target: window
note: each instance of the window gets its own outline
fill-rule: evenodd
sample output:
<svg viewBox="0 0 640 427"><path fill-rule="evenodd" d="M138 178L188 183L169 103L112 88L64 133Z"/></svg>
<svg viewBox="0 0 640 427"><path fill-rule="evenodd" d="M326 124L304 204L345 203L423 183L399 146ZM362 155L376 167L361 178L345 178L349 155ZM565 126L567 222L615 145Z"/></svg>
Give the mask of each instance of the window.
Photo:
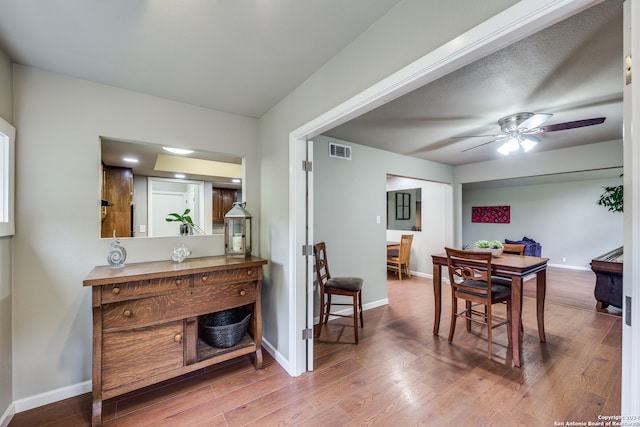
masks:
<svg viewBox="0 0 640 427"><path fill-rule="evenodd" d="M14 174L15 128L7 122L0 118L0 236L8 236L13 235L15 230L14 219Z"/></svg>

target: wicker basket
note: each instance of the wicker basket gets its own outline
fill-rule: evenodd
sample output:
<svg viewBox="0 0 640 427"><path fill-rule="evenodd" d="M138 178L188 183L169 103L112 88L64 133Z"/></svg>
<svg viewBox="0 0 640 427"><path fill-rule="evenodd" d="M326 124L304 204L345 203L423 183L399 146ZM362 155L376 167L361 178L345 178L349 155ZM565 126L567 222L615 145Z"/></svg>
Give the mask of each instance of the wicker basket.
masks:
<svg viewBox="0 0 640 427"><path fill-rule="evenodd" d="M247 329L251 316L251 312L243 308L236 308L210 314L201 317L199 323L199 333L201 338L208 344L214 347L223 348L231 347L237 344L243 337Z"/></svg>

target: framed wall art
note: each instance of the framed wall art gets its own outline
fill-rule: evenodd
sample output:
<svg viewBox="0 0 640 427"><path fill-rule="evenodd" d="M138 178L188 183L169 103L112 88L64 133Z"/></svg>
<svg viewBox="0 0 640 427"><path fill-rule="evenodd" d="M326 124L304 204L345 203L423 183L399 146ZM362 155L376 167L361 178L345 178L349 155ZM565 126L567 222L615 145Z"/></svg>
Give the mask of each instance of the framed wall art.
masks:
<svg viewBox="0 0 640 427"><path fill-rule="evenodd" d="M510 223L510 206L486 206L484 207L472 207L472 213L471 218L473 223Z"/></svg>

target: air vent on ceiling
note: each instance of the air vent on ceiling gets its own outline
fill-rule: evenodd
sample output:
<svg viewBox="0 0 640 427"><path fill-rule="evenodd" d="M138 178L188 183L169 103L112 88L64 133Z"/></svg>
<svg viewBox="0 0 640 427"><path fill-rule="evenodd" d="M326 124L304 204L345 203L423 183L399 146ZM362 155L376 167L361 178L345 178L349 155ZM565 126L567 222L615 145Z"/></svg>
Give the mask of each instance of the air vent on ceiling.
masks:
<svg viewBox="0 0 640 427"><path fill-rule="evenodd" d="M338 158L349 160L351 160L351 147L346 145L338 144L330 141L329 146L329 157Z"/></svg>

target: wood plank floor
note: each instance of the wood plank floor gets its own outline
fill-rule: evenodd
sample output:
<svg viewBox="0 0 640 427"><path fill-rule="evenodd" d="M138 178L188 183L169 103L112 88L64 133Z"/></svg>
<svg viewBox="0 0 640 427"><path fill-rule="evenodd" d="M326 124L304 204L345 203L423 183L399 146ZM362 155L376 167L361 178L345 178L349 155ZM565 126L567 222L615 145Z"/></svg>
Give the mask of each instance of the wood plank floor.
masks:
<svg viewBox="0 0 640 427"><path fill-rule="evenodd" d="M365 311L365 328L360 330L360 345L352 345L353 332L346 319L331 321L315 344L315 371L292 379L267 353L264 370L255 371L248 356L190 374L187 378L170 381L106 401L103 413L105 426L341 426L364 425L397 426L423 425L434 426L553 426L554 422L597 421L598 415L616 415L620 413L621 359L621 316L596 312L591 279L588 274L550 268L548 272L549 289L545 314L547 343L540 343L537 338L534 298L524 297L524 336L521 368L512 368L504 327L495 329L493 360L486 356L486 331L477 326L468 334L461 320L452 346L447 343L450 303L448 287L444 288L441 336L433 336L433 297L431 280L422 278L400 281L389 275L389 305ZM90 426L90 393L79 396L15 415L8 427L37 426Z"/></svg>

